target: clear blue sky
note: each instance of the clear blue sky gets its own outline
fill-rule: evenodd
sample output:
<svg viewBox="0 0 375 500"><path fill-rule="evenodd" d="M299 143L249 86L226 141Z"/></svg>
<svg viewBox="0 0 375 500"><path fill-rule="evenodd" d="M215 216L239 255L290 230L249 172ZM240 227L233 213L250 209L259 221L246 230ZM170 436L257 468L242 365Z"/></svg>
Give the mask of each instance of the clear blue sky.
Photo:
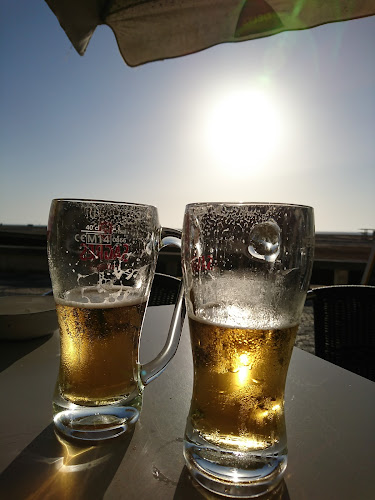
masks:
<svg viewBox="0 0 375 500"><path fill-rule="evenodd" d="M260 40L221 45L191 56L129 68L122 60L111 30L104 26L97 29L83 58L77 54L45 2L41 0L2 0L0 7L0 223L46 224L51 199L55 197L98 198L156 204L163 226L181 227L185 203L197 201L267 201L309 204L315 207L317 231L353 231L366 227L375 229L375 17L332 24L304 31L285 33Z"/></svg>

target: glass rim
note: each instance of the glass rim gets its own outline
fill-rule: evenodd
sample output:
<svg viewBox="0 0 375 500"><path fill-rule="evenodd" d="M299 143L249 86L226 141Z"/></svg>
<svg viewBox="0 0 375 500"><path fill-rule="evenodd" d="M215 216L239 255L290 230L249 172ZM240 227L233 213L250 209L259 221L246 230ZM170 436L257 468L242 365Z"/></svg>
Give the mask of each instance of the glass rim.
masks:
<svg viewBox="0 0 375 500"><path fill-rule="evenodd" d="M84 203L89 204L89 203L94 204L99 204L118 205L138 207L151 208L155 209L157 212L157 207L153 205L146 204L133 202L129 202L109 200L84 198L53 198L51 203L62 202Z"/></svg>
<svg viewBox="0 0 375 500"><path fill-rule="evenodd" d="M243 206L248 207L246 206L273 207L295 208L308 209L313 210L314 208L308 205L288 203L276 202L244 202L202 202L188 203L185 208L186 209L196 207L206 207L211 206L215 207L224 206L232 207L239 206Z"/></svg>

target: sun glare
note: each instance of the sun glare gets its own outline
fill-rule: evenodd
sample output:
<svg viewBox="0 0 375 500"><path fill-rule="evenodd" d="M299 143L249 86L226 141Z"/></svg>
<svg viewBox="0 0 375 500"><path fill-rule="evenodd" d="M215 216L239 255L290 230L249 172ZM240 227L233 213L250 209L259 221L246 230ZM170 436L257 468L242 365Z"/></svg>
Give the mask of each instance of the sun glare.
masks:
<svg viewBox="0 0 375 500"><path fill-rule="evenodd" d="M254 172L263 167L268 160L276 153L281 141L282 130L280 112L272 97L265 92L254 90L236 90L215 97L207 116L206 129L206 143L216 162L232 172L244 173L248 170Z"/></svg>

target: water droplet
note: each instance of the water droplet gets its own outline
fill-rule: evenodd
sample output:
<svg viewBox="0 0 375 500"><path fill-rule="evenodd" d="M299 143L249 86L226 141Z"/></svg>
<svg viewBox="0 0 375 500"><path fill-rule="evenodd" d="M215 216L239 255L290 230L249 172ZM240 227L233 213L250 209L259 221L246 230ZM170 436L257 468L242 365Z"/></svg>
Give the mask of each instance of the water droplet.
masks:
<svg viewBox="0 0 375 500"><path fill-rule="evenodd" d="M270 219L269 221L254 225L250 233L250 243L248 247L248 250L252 257L260 260L264 260L271 263L275 262L280 252L280 228L274 220Z"/></svg>

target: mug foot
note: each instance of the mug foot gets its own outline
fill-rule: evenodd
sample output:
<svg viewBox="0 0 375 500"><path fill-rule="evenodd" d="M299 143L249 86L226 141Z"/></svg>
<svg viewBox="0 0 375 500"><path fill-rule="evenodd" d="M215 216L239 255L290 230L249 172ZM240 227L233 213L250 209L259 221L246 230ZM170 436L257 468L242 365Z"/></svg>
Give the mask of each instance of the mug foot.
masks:
<svg viewBox="0 0 375 500"><path fill-rule="evenodd" d="M216 494L234 498L258 498L271 492L278 487L283 477L287 464L287 454L259 455L248 453L229 453L222 450L218 450L210 446L202 446L203 442L198 444L190 442L185 439L184 446L184 457L191 476L204 488Z"/></svg>
<svg viewBox="0 0 375 500"><path fill-rule="evenodd" d="M126 432L131 427L135 425L139 417L139 412L136 408L130 407L104 406L102 407L77 407L61 411L54 416L54 424L58 432L62 433L65 437L86 441L101 441L111 439L117 437Z"/></svg>

